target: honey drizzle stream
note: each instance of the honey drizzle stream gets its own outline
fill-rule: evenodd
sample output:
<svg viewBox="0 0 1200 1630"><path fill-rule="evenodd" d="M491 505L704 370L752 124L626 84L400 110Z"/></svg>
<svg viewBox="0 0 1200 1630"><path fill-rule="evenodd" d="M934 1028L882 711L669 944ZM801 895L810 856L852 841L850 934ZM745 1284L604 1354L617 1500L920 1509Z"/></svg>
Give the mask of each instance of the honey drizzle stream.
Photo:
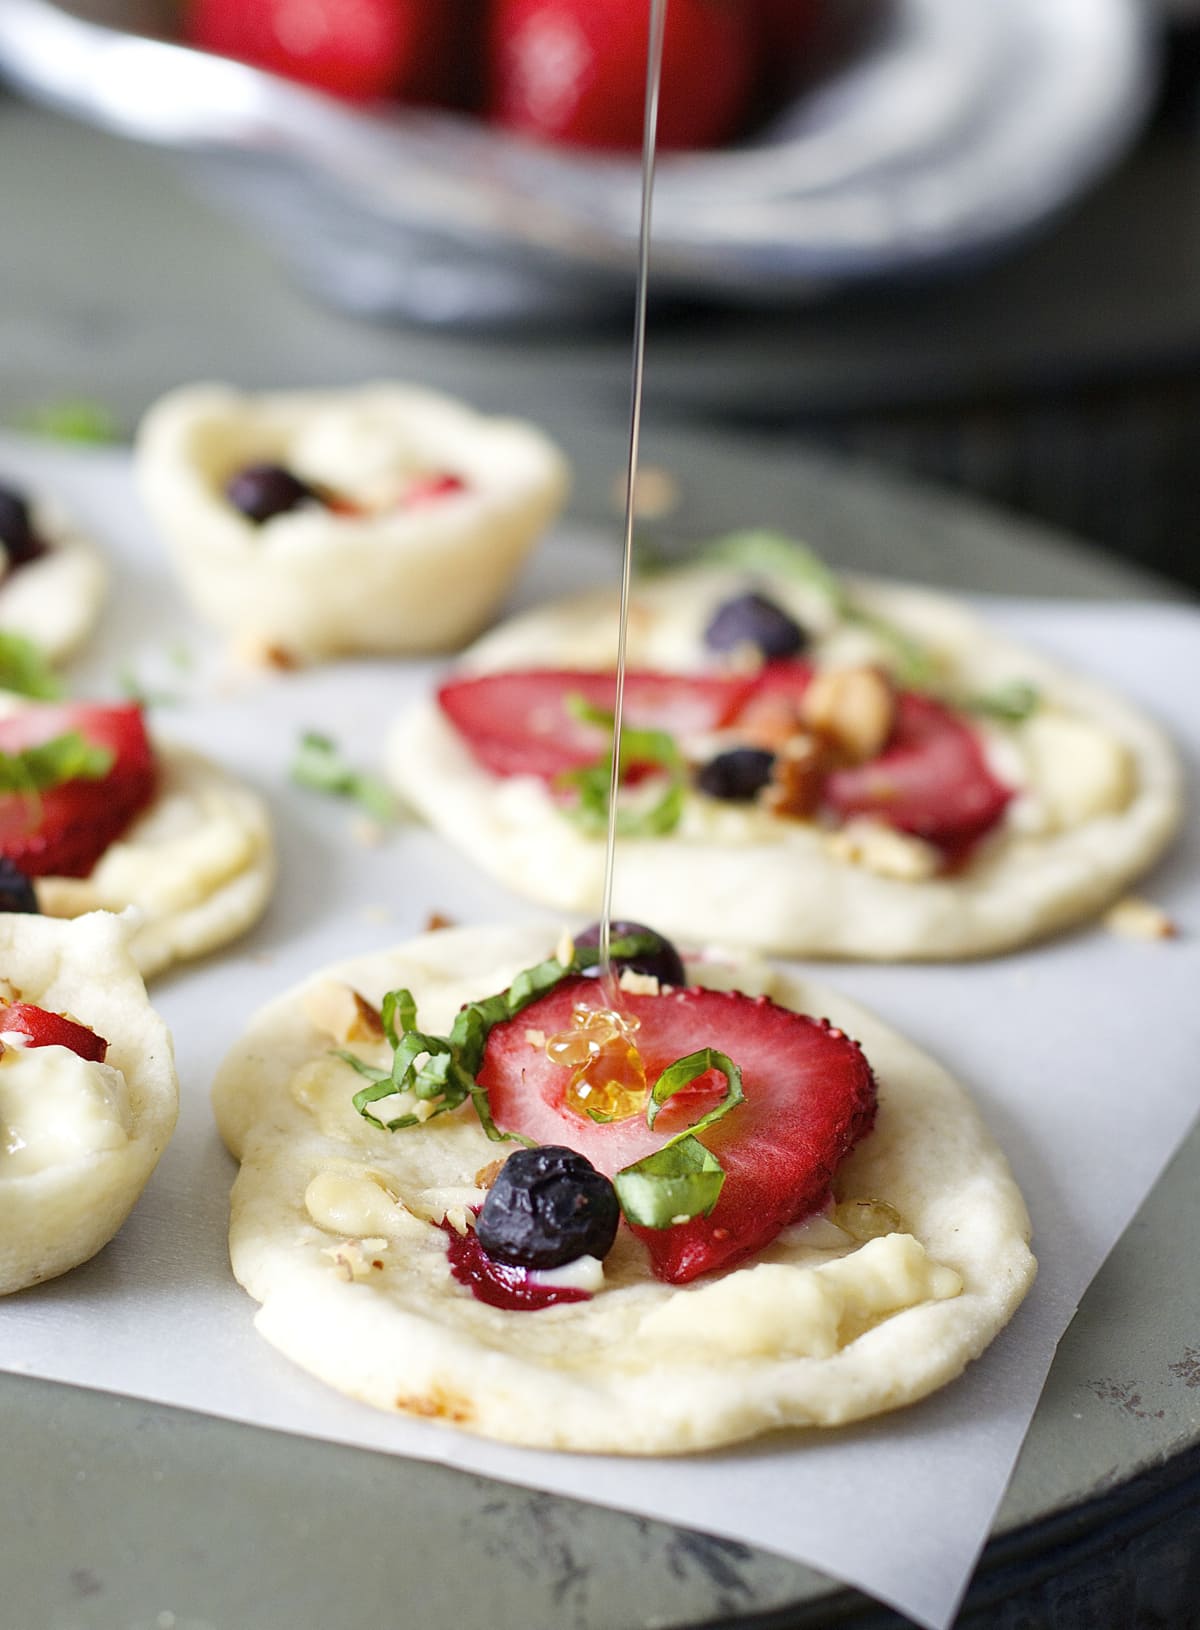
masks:
<svg viewBox="0 0 1200 1630"><path fill-rule="evenodd" d="M617 987L611 964L610 943L625 681L628 615L632 567L635 494L640 446L651 220L660 80L667 0L650 0L646 85L644 109L641 202L626 497L611 770L604 879L599 932L599 971L601 986L611 1007L617 1007Z"/></svg>

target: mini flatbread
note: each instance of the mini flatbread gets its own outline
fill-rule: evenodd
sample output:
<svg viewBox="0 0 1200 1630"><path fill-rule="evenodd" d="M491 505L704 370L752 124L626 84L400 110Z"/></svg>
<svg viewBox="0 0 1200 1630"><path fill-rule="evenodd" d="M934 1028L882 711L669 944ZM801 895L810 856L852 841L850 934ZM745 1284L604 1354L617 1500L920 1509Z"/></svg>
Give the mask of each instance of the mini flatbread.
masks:
<svg viewBox="0 0 1200 1630"><path fill-rule="evenodd" d="M393 1135L371 1128L351 1107L360 1078L329 1050L336 1044L312 1016L332 981L378 1003L389 988L412 989L424 1029L445 1030L462 1001L500 991L519 970L542 961L557 934L544 928L446 930L330 970L262 1009L225 1061L214 1086L214 1107L223 1138L242 1166L232 1196L230 1246L234 1275L260 1304L255 1325L272 1344L329 1385L366 1402L519 1444L597 1452L670 1454L729 1443L786 1425L837 1425L913 1401L955 1377L1009 1319L1034 1278L1027 1213L1006 1164L964 1093L938 1064L856 1005L763 964L689 963L697 981L769 994L791 1007L828 1017L860 1040L880 1082L877 1124L839 1171L836 1212L790 1228L752 1264L677 1289L653 1279L641 1244L623 1227L605 1265L605 1286L590 1300L533 1312L501 1310L479 1302L449 1274L443 1218L465 1229L468 1209L484 1199L475 1176L511 1146L490 1143L469 1107Z"/></svg>
<svg viewBox="0 0 1200 1630"><path fill-rule="evenodd" d="M200 956L246 933L264 912L274 883L276 865L270 821L263 799L210 760L180 747L155 745L160 787L152 804L137 817L120 839L105 851L90 876L83 878L47 876L34 879L39 908L49 916L72 917L99 909L118 911L135 908L128 947L144 978L177 962Z"/></svg>
<svg viewBox="0 0 1200 1630"><path fill-rule="evenodd" d="M139 488L196 608L206 620L242 641L315 661L351 652L408 654L453 649L478 633L505 595L526 555L565 502L569 481L566 461L549 439L522 421L485 417L450 398L414 387L379 383L354 390L246 395L216 384L172 391L152 408L139 430L135 460ZM264 461L283 465L306 482L337 495L336 509L310 502L255 526L225 498L225 483L244 466ZM424 472L449 472L464 485L451 497L407 507L401 497L407 480Z"/></svg>
<svg viewBox="0 0 1200 1630"><path fill-rule="evenodd" d="M47 552L0 577L0 628L31 640L51 662L62 662L83 643L99 618L107 588L108 570L96 546L55 502L40 497L30 503L30 516L35 532L48 546Z"/></svg>
<svg viewBox="0 0 1200 1630"><path fill-rule="evenodd" d="M1015 685L1036 687L1041 703L1024 723L979 722L989 758L1006 784L1019 790L999 825L956 871L932 875L918 842L872 821L832 833L815 821L780 818L755 805L736 805L689 793L680 825L669 837L623 838L617 856L614 914L644 921L685 940L717 939L779 954L886 959L953 958L991 954L1028 943L1101 911L1161 854L1182 818L1182 781L1174 752L1160 728L1111 691L1007 640L951 599L894 584L857 580L848 585L860 618L841 619L826 597L800 582L723 568L693 568L636 584L628 629L631 667L696 674L714 666L702 634L717 605L752 588L764 591L813 633L812 655L821 666L896 665L896 636L915 642L953 695L985 696ZM391 731L386 750L388 775L405 800L475 864L522 894L561 911L597 912L603 887L604 845L570 821L546 785L530 776L497 777L484 769L432 699L409 710ZM547 606L504 624L465 653L460 670L467 674L517 668L612 669L616 646L616 599L605 590ZM888 641L870 626L881 621L894 633Z"/></svg>
<svg viewBox="0 0 1200 1630"><path fill-rule="evenodd" d="M3 1145L0 1149L0 1295L55 1277L91 1257L113 1237L137 1201L174 1128L179 1102L170 1034L147 1000L144 984L129 952L129 922L100 912L68 924L20 914L0 914L0 975L27 1003L68 1014L100 1033L109 1043L105 1066L90 1066L58 1047L23 1050L43 1063L58 1054L32 1098L5 1071L25 1064L21 1049L7 1049L0 1061L0 1103L4 1111ZM53 1124L46 1122L46 1093L55 1094Z"/></svg>

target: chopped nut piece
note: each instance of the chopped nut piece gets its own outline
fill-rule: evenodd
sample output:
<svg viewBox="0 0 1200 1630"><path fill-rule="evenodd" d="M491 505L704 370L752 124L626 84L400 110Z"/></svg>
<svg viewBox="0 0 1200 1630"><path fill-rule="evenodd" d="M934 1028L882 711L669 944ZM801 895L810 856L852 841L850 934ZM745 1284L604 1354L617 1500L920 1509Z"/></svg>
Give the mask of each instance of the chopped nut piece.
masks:
<svg viewBox="0 0 1200 1630"><path fill-rule="evenodd" d="M497 1158L478 1170L475 1175L474 1180L477 1187L490 1190L505 1162L504 1158Z"/></svg>
<svg viewBox="0 0 1200 1630"><path fill-rule="evenodd" d="M760 802L775 815L803 818L811 816L819 803L824 779L830 767L830 752L827 744L808 732L799 731L789 737L775 757L771 783L760 793Z"/></svg>
<svg viewBox="0 0 1200 1630"><path fill-rule="evenodd" d="M876 667L862 667L826 670L816 674L804 693L801 704L802 718L809 727L832 742L841 753L853 763L862 763L876 756L885 746L893 728L896 710L895 692L887 676Z"/></svg>
<svg viewBox="0 0 1200 1630"><path fill-rule="evenodd" d="M245 668L260 670L265 669L273 671L293 671L302 665L298 656L281 645L272 642L257 634L247 634L237 640L231 650L237 664Z"/></svg>
<svg viewBox="0 0 1200 1630"><path fill-rule="evenodd" d="M555 949L555 957L565 968L572 960L575 953L575 943L570 933L564 930Z"/></svg>
<svg viewBox="0 0 1200 1630"><path fill-rule="evenodd" d="M1177 925L1164 910L1148 900L1134 896L1127 896L1110 908L1103 918L1104 925L1109 931L1126 938L1150 941L1175 937L1178 933Z"/></svg>
<svg viewBox="0 0 1200 1630"><path fill-rule="evenodd" d="M660 993L660 983L657 976L641 973L629 967L621 969L618 984L620 989L631 993L655 996Z"/></svg>
<svg viewBox="0 0 1200 1630"><path fill-rule="evenodd" d="M90 879L49 876L35 879L35 892L39 909L43 915L60 918L72 918L100 907L102 903L96 888Z"/></svg>
<svg viewBox="0 0 1200 1630"><path fill-rule="evenodd" d="M868 817L855 817L839 830L830 833L826 841L829 852L837 859L861 866L879 876L900 881L924 881L936 875L942 865L938 849L923 840Z"/></svg>
<svg viewBox="0 0 1200 1630"><path fill-rule="evenodd" d="M358 992L348 985L334 980L325 980L312 988L305 996L305 1008L310 1021L320 1030L339 1042L366 1042L383 1040L384 1031L380 1012Z"/></svg>
<svg viewBox="0 0 1200 1630"><path fill-rule="evenodd" d="M470 1221L465 1207L453 1206L446 1209L445 1220L459 1236L465 1237L470 1230Z"/></svg>
<svg viewBox="0 0 1200 1630"><path fill-rule="evenodd" d="M436 910L429 913L424 926L424 932L435 932L455 926L455 919L450 916Z"/></svg>
<svg viewBox="0 0 1200 1630"><path fill-rule="evenodd" d="M544 1049L546 1042L546 1034L543 1030L531 1027L525 1030L525 1038L530 1047L539 1050Z"/></svg>
<svg viewBox="0 0 1200 1630"><path fill-rule="evenodd" d="M888 1203L872 1198L839 1201L830 1214L832 1221L856 1240L863 1242L890 1234L907 1231L900 1213Z"/></svg>
<svg viewBox="0 0 1200 1630"><path fill-rule="evenodd" d="M342 1278L349 1282L370 1276L371 1272L382 1268L384 1264L379 1258L381 1253L388 1249L387 1239L370 1238L359 1241L346 1240L335 1246L322 1248L321 1254L330 1258Z"/></svg>
<svg viewBox="0 0 1200 1630"><path fill-rule="evenodd" d="M680 488L675 476L660 466L642 466L637 472L634 491L634 512L639 519L652 520L663 518L678 508L681 498ZM627 473L622 472L614 476L611 491L612 504L617 513L624 514L627 497Z"/></svg>

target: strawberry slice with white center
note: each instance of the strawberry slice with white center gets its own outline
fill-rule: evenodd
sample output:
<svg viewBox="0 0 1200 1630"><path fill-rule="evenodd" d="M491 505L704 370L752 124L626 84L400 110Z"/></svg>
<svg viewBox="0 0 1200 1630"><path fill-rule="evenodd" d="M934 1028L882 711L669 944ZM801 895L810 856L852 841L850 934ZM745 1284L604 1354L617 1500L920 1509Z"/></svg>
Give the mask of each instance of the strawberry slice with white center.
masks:
<svg viewBox="0 0 1200 1630"><path fill-rule="evenodd" d="M0 1033L11 1032L27 1038L25 1045L35 1047L56 1045L66 1047L88 1062L104 1063L106 1057L108 1042L89 1027L58 1013L24 1002L0 1003Z"/></svg>
<svg viewBox="0 0 1200 1630"><path fill-rule="evenodd" d="M700 1140L719 1161L726 1177L713 1212L663 1229L635 1228L649 1251L655 1274L669 1283L685 1283L706 1272L731 1265L762 1249L785 1227L824 1206L838 1165L873 1124L876 1102L875 1078L858 1044L825 1021L799 1015L766 998L689 987L650 995L622 994L622 1011L640 1022L634 1038L651 1086L670 1064L707 1046L724 1052L741 1069L745 1101L700 1134ZM572 1071L550 1061L538 1038L571 1032L574 1008L604 1005L595 980L574 977L491 1031L478 1079L486 1088L496 1125L543 1143L570 1146L608 1176L656 1151L718 1104L726 1091L725 1079L713 1070L668 1100L651 1130L642 1114L603 1124L581 1116L565 1102Z"/></svg>
<svg viewBox="0 0 1200 1630"><path fill-rule="evenodd" d="M497 776L533 775L549 781L563 772L596 762L611 749L610 731L577 718L569 705L575 697L590 707L611 713L615 703L615 677L610 673L569 670L520 670L450 680L438 690L439 705L481 764ZM636 670L626 674L624 716L627 726L664 730L680 743L724 727L746 701L756 684L753 678L723 675L692 677Z"/></svg>
<svg viewBox="0 0 1200 1630"><path fill-rule="evenodd" d="M951 858L962 854L998 822L1014 793L993 775L987 763L979 736L964 719L932 698L914 693L901 693L893 735L883 753L863 765L835 770L826 780L823 799L839 816L871 815L939 847Z"/></svg>
<svg viewBox="0 0 1200 1630"><path fill-rule="evenodd" d="M59 875L81 877L89 874L103 853L153 799L156 785L155 763L140 708L133 704L106 706L78 703L30 704L0 721L0 753L12 755L77 732L88 743L112 752L112 766L101 778L68 780L34 794L11 792L0 795L0 852L29 876Z"/></svg>

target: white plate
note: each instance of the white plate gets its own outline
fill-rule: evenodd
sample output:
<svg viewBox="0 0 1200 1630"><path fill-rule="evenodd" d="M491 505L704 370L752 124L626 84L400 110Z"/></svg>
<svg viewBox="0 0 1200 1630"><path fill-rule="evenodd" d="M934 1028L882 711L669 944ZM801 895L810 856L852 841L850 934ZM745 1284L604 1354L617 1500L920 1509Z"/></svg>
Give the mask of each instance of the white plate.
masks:
<svg viewBox="0 0 1200 1630"><path fill-rule="evenodd" d="M655 204L656 293L771 302L807 297L848 281L915 273L988 252L1047 218L1104 171L1136 130L1153 86L1154 49L1145 7L1136 0L886 0L885 20L855 57L808 92L752 143L723 152L663 156ZM306 281L344 308L435 323L588 313L626 296L632 280L638 220L638 167L633 161L531 144L464 117L407 111L385 114L356 110L235 62L88 22L51 0L5 0L0 10L0 68L28 93L77 116L139 138L201 154L200 178L268 238Z"/></svg>

